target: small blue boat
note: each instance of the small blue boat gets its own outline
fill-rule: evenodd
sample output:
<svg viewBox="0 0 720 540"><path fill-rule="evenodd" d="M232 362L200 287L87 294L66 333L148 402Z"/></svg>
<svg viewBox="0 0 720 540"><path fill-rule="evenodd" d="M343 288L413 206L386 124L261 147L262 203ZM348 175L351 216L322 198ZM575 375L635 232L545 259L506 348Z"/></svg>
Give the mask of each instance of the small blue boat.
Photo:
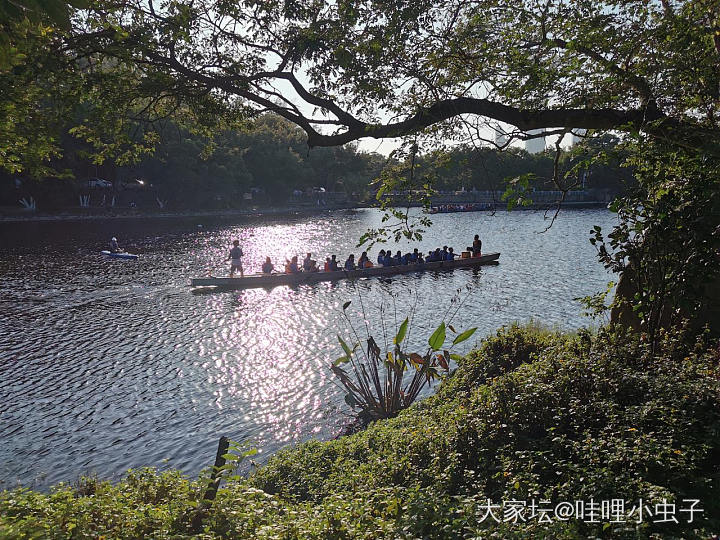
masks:
<svg viewBox="0 0 720 540"><path fill-rule="evenodd" d="M105 249L104 251L101 251L101 254L112 258L129 259L137 259L139 255L128 253L122 252L118 252L114 253Z"/></svg>

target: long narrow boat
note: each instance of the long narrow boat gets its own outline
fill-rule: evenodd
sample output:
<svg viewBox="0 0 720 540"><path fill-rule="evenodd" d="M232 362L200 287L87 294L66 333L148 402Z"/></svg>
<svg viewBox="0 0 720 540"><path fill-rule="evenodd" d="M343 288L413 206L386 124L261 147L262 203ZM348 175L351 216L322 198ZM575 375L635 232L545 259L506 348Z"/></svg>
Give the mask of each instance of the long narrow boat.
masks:
<svg viewBox="0 0 720 540"><path fill-rule="evenodd" d="M288 274L281 273L275 274L256 274L238 278L218 277L194 278L190 281L192 287L216 287L238 289L291 285L367 277L384 276L427 271L445 271L457 268L469 268L496 263L501 253L489 253L477 257L456 259L452 261L442 261L425 263L421 265L415 264L386 267L379 266L358 270L347 271L343 270L327 272L319 272Z"/></svg>
<svg viewBox="0 0 720 540"><path fill-rule="evenodd" d="M110 258L131 259L137 259L139 255L122 252L113 252L106 250L100 253Z"/></svg>

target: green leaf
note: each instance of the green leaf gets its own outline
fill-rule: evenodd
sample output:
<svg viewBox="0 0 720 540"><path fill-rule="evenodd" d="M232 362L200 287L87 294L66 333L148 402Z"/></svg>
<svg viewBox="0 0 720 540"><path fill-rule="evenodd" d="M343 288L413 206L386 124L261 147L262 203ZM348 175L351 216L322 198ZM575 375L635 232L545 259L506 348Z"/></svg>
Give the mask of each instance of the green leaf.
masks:
<svg viewBox="0 0 720 540"><path fill-rule="evenodd" d="M394 344L400 344L406 336L409 322L407 317L400 326L399 330L393 341Z"/></svg>
<svg viewBox="0 0 720 540"><path fill-rule="evenodd" d="M350 348L342 338L338 335L337 336L338 340L342 347L345 352L348 359L352 356L352 351Z"/></svg>
<svg viewBox="0 0 720 540"><path fill-rule="evenodd" d="M436 351L441 349L445 341L446 333L446 327L444 322L442 322L429 338L428 343L432 350Z"/></svg>
<svg viewBox="0 0 720 540"><path fill-rule="evenodd" d="M349 361L349 357L345 356L340 356L342 357L337 358L333 363L334 366L338 366Z"/></svg>
<svg viewBox="0 0 720 540"><path fill-rule="evenodd" d="M458 344L468 339L474 334L477 329L476 327L467 330L463 332L456 337L453 342L453 346Z"/></svg>

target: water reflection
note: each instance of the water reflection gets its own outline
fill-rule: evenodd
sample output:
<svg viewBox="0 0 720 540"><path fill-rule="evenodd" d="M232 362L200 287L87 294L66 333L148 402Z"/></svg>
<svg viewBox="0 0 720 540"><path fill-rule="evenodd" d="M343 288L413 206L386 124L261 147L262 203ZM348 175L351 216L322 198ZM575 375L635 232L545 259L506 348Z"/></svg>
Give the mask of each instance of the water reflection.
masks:
<svg viewBox="0 0 720 540"><path fill-rule="evenodd" d="M0 431L0 479L7 486L19 481L41 487L93 471L105 478L121 474L128 468L149 465L178 467L192 475L211 462L218 436L254 441L266 456L284 445L314 436L326 438L338 433L345 421L343 395L333 383L327 364L340 354L336 334L350 332L341 314L344 301L353 300L347 314L361 335L367 327L381 342L392 339L393 329L415 305L411 344L420 350L459 290L471 292L455 319L456 329L478 326L477 339L509 321L534 318L569 329L586 323L574 298L603 289L610 278L596 262L586 236L593 224L609 225L612 215L603 211L568 211L542 236L542 213L484 214L447 214L438 216L419 247L424 251L447 244L464 247L477 231L487 250L503 252L498 266L372 279L207 294L187 287L190 277L227 274L227 253L233 238L239 238L246 256L246 272L258 268L267 255L277 266L290 256L312 252L319 261L332 252L340 258L362 251L354 245L363 231L380 223L380 215L372 210L306 217L256 218L233 222L205 220L200 230L195 220L0 225L0 356ZM137 261L106 260L97 253L114 234L128 250L141 254ZM369 251L375 259L379 247Z"/></svg>

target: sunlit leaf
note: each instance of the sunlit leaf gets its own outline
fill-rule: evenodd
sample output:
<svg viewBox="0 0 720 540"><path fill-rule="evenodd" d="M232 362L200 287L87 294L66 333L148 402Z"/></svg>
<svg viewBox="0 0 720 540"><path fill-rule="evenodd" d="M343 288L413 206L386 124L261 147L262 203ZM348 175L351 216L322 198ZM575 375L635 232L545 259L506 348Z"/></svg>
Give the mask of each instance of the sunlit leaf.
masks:
<svg viewBox="0 0 720 540"><path fill-rule="evenodd" d="M333 366L338 366L342 364L347 363L349 360L350 359L346 356L342 356L338 358L333 362Z"/></svg>
<svg viewBox="0 0 720 540"><path fill-rule="evenodd" d="M338 334L337 336L338 340L342 347L348 358L352 356L352 351L345 341Z"/></svg>
<svg viewBox="0 0 720 540"><path fill-rule="evenodd" d="M477 329L478 328L472 328L463 332L456 337L453 342L453 346L458 344L468 339L474 334Z"/></svg>
<svg viewBox="0 0 720 540"><path fill-rule="evenodd" d="M400 326L399 330L393 341L394 344L400 344L406 336L407 331L409 322L409 320L407 317Z"/></svg>
<svg viewBox="0 0 720 540"><path fill-rule="evenodd" d="M442 322L429 338L428 343L432 350L436 351L441 349L445 341L446 333L446 327L444 322Z"/></svg>

